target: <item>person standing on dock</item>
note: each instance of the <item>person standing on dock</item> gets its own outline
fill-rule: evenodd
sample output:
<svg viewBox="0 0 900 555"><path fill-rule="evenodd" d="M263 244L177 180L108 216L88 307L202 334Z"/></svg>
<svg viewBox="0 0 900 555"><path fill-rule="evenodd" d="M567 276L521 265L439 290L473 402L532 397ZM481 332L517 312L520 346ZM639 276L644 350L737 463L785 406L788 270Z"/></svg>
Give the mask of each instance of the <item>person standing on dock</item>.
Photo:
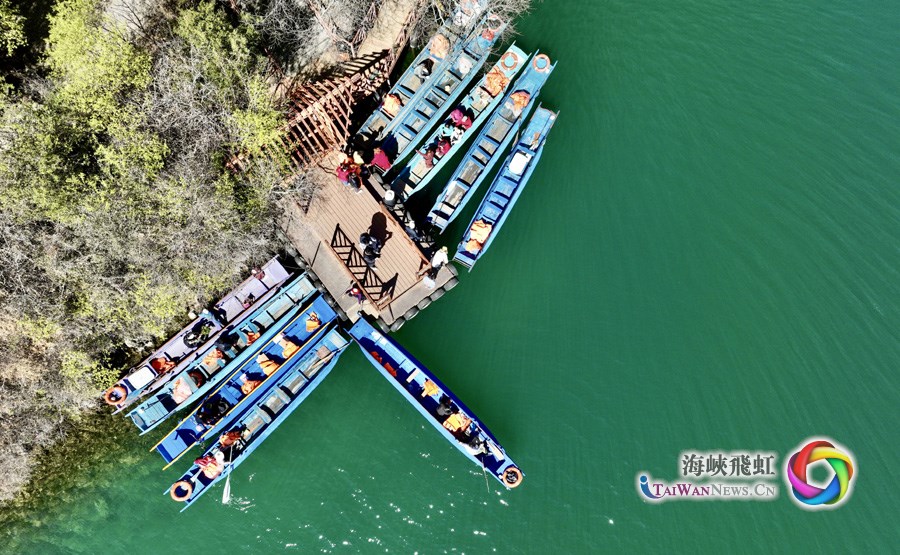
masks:
<svg viewBox="0 0 900 555"><path fill-rule="evenodd" d="M336 168L335 172L341 182L345 185L353 189L357 193L361 193L362 189L361 170L359 165L354 162L352 158L348 157Z"/></svg>
<svg viewBox="0 0 900 555"><path fill-rule="evenodd" d="M349 289L344 293L354 298L358 301L358 305L362 305L364 303L365 297L364 293L359 285L353 283Z"/></svg>
<svg viewBox="0 0 900 555"><path fill-rule="evenodd" d="M449 262L448 255L448 250L446 246L443 246L432 256L431 261L431 265L434 270L438 270Z"/></svg>

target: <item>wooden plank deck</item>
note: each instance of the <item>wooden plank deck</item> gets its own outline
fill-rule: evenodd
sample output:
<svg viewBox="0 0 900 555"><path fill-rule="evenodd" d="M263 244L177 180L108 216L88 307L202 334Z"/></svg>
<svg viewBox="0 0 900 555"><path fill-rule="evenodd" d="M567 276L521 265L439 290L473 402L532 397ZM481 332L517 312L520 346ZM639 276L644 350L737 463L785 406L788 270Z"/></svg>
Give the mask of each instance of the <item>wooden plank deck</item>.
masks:
<svg viewBox="0 0 900 555"><path fill-rule="evenodd" d="M320 185L306 212L295 200L287 198L282 201L283 215L279 223L285 238L308 264L319 280L352 322L357 320L360 309L375 318L381 318L388 327L412 310L428 303L425 299L442 295L441 289L455 286L456 269L448 264L437 274L435 289L427 289L418 275L430 262L380 201L380 196L365 188L359 194L340 183L333 171L327 171L340 161L340 156L334 153L321 167L311 170L311 175ZM354 265L349 267L330 245L338 227L355 244L362 233L366 232L380 239L383 245L374 273L380 285L363 284L369 298L359 307L357 301L345 293L354 281L360 282L366 267Z"/></svg>

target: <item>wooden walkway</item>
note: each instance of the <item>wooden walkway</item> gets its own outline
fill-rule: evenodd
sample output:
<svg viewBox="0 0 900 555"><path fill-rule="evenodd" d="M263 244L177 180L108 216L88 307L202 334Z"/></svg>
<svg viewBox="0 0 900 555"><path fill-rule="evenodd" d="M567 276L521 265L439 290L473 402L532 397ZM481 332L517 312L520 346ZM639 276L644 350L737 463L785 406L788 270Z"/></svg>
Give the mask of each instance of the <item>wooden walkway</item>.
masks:
<svg viewBox="0 0 900 555"><path fill-rule="evenodd" d="M343 149L350 136L350 126L354 116L353 109L358 102L377 93L393 72L409 40L409 34L419 16L419 0L393 0L387 10L383 9L384 0L373 0L358 32L348 46L357 56L336 66L330 74L295 88L288 94L289 110L287 121L277 142L265 146L259 155L279 161L284 167L286 177L300 173L323 160L333 151ZM239 154L232 157L227 165L234 172L247 171L252 165L252 156ZM396 10L408 14L400 20Z"/></svg>

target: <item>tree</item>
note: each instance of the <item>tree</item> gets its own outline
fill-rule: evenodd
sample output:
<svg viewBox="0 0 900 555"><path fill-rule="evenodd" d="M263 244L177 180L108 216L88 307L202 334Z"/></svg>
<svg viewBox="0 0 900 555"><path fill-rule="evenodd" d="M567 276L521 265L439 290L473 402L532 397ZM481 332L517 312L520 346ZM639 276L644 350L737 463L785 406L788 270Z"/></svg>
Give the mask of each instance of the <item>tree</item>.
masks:
<svg viewBox="0 0 900 555"><path fill-rule="evenodd" d="M20 46L23 46L26 42L24 30L24 17L21 16L17 8L10 3L10 0L0 0L0 48L6 52L6 56L12 56L14 51Z"/></svg>

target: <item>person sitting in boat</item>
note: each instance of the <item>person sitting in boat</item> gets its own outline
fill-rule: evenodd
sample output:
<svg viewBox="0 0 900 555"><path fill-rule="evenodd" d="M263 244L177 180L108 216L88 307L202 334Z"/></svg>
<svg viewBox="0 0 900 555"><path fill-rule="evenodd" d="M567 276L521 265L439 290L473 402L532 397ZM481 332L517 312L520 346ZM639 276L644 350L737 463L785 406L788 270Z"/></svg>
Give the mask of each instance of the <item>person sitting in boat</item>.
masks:
<svg viewBox="0 0 900 555"><path fill-rule="evenodd" d="M226 432L219 437L219 445L224 448L227 447L231 447L239 442L242 438L243 429L239 427Z"/></svg>
<svg viewBox="0 0 900 555"><path fill-rule="evenodd" d="M431 397L441 392L439 388L432 380L426 380L423 385L423 390L421 394L422 398L427 396Z"/></svg>
<svg viewBox="0 0 900 555"><path fill-rule="evenodd" d="M479 96L475 103L477 105L482 104L486 106L490 99L498 95L503 92L509 83L509 78L505 76L503 72L497 67L493 67L488 73L485 78L485 86L477 91Z"/></svg>
<svg viewBox="0 0 900 555"><path fill-rule="evenodd" d="M241 391L244 395L248 395L254 391L258 387L262 384L262 380L246 379L245 380L241 387Z"/></svg>
<svg viewBox="0 0 900 555"><path fill-rule="evenodd" d="M420 80L424 81L427 77L431 75L434 64L431 58L424 60L414 68L414 73Z"/></svg>
<svg viewBox="0 0 900 555"><path fill-rule="evenodd" d="M191 396L193 392L190 386L184 378L177 378L172 385L171 399L177 404L181 404Z"/></svg>
<svg viewBox="0 0 900 555"><path fill-rule="evenodd" d="M439 139L442 137L450 138L455 131L456 127L452 120L448 120L442 124L438 131L438 135Z"/></svg>
<svg viewBox="0 0 900 555"><path fill-rule="evenodd" d="M451 432L464 432L472 424L472 420L459 411L450 415L442 424L444 428Z"/></svg>
<svg viewBox="0 0 900 555"><path fill-rule="evenodd" d="M450 138L443 136L438 139L436 152L436 156L442 157L448 153L452 146Z"/></svg>
<svg viewBox="0 0 900 555"><path fill-rule="evenodd" d="M261 334L258 332L254 331L248 327L242 330L247 338L247 345L249 346L259 338Z"/></svg>
<svg viewBox="0 0 900 555"><path fill-rule="evenodd" d="M399 96L392 93L386 95L383 101L382 106L382 110L389 115L395 117L402 107L402 102Z"/></svg>
<svg viewBox="0 0 900 555"><path fill-rule="evenodd" d="M473 456L487 453L487 449L485 441L481 436L477 427L473 424L472 426L457 438L464 446L467 451Z"/></svg>
<svg viewBox="0 0 900 555"><path fill-rule="evenodd" d="M176 363L164 356L160 357L157 357L151 360L149 364L152 369L158 374L163 374L174 368L176 365Z"/></svg>
<svg viewBox="0 0 900 555"><path fill-rule="evenodd" d="M195 459L194 464L198 466L205 477L211 480L216 478L224 469L224 455L218 450L215 455L209 455ZM217 455L222 455L222 457L218 457Z"/></svg>
<svg viewBox="0 0 900 555"><path fill-rule="evenodd" d="M255 295L253 293L249 293L245 299L242 303L242 307L245 309L249 308L255 303L256 299Z"/></svg>
<svg viewBox="0 0 900 555"><path fill-rule="evenodd" d="M230 403L226 400L217 396L202 404L198 412L198 419L207 426L213 426L226 414L231 407Z"/></svg>
<svg viewBox="0 0 900 555"><path fill-rule="evenodd" d="M436 155L437 149L437 145L429 145L426 149L422 154L425 165L429 169L435 167L434 159Z"/></svg>
<svg viewBox="0 0 900 555"><path fill-rule="evenodd" d="M455 406L450 398L445 395L441 396L439 406L435 410L438 417L442 417L441 421L447 417L459 411Z"/></svg>
<svg viewBox="0 0 900 555"><path fill-rule="evenodd" d="M221 334L214 346L223 353L229 352L233 352L234 348L241 342L241 337L234 329L229 327Z"/></svg>
<svg viewBox="0 0 900 555"><path fill-rule="evenodd" d="M224 352L218 348L213 348L203 359L203 365L207 367L208 370L212 370L225 365L224 356Z"/></svg>
<svg viewBox="0 0 900 555"><path fill-rule="evenodd" d="M477 45L481 50L485 50L489 48L493 42L495 37L495 32L488 28L483 31L476 41Z"/></svg>
<svg viewBox="0 0 900 555"><path fill-rule="evenodd" d="M469 235L469 239L465 244L465 249L470 253L476 255L481 251L490 234L492 229L492 225L481 220L477 220L470 228Z"/></svg>
<svg viewBox="0 0 900 555"><path fill-rule="evenodd" d="M461 127L454 127L454 128L450 135L450 143L453 144L457 143L463 136L465 132L465 129Z"/></svg>
<svg viewBox="0 0 900 555"><path fill-rule="evenodd" d="M464 130L468 130L472 125L473 121L465 111L461 108L457 107L450 113L450 118L454 125L455 126Z"/></svg>
<svg viewBox="0 0 900 555"><path fill-rule="evenodd" d="M373 156L370 165L378 168L383 172L387 172L392 166L388 157L384 150L379 147L376 147L373 152Z"/></svg>

